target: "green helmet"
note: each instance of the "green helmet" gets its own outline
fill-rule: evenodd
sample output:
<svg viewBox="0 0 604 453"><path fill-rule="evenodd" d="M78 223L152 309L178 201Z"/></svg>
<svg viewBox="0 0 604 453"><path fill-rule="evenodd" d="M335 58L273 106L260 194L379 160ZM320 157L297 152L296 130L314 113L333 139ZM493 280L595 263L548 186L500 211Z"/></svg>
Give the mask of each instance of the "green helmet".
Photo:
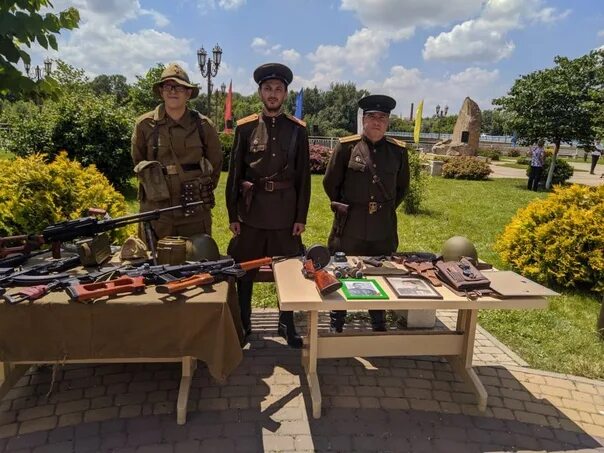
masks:
<svg viewBox="0 0 604 453"><path fill-rule="evenodd" d="M445 241L443 248L441 253L444 261L457 261L462 257L468 257L471 261L476 262L478 258L476 249L473 243L468 238L461 236L454 236Z"/></svg>
<svg viewBox="0 0 604 453"><path fill-rule="evenodd" d="M189 261L195 261L208 260L212 261L220 259L220 255L218 247L216 243L212 237L206 234L195 234L188 238L186 242L186 259Z"/></svg>

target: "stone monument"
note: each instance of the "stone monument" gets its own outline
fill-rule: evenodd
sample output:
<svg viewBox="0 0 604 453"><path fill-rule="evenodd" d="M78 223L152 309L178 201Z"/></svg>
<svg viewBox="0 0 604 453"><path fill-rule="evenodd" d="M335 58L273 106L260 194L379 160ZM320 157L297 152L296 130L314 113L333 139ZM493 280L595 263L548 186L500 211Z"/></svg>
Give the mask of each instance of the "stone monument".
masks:
<svg viewBox="0 0 604 453"><path fill-rule="evenodd" d="M466 96L460 111L455 125L452 139L445 140L437 143L432 147L432 152L435 154L457 156L473 156L477 155L481 128L481 112L476 102Z"/></svg>

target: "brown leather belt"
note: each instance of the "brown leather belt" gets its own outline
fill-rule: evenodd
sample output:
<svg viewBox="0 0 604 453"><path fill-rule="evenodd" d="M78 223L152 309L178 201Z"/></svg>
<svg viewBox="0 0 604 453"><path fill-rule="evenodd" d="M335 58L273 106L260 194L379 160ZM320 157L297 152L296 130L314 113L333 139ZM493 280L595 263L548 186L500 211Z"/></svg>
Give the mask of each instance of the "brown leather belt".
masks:
<svg viewBox="0 0 604 453"><path fill-rule="evenodd" d="M267 192L271 192L281 190L285 190L293 187L293 181L275 181L269 180L267 181L260 181L257 183L257 187Z"/></svg>

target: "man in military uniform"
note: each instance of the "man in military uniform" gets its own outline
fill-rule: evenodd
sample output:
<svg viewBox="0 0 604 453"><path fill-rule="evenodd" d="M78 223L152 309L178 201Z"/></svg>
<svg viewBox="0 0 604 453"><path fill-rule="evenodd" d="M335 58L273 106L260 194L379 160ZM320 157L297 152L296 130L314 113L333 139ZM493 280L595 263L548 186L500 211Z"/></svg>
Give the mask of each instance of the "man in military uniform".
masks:
<svg viewBox="0 0 604 453"><path fill-rule="evenodd" d="M169 64L162 73L160 80L153 85L153 93L164 101L156 109L144 114L137 119L132 136L132 156L139 182L139 199L141 212L197 201L204 201L203 205L163 214L160 219L151 223L158 238L169 236L189 236L200 233L211 234L211 208L215 205L213 192L219 179L223 158L219 139L214 126L208 118L187 107L187 101L198 96L199 88L190 82L187 74L178 64Z"/></svg>
<svg viewBox="0 0 604 453"><path fill-rule="evenodd" d="M396 106L395 100L390 97L381 95L371 95L360 99L358 105L363 111L363 134L342 138L334 150L327 167L323 183L325 191L332 202L332 207L336 215L328 243L331 253L341 251L349 255L360 255L365 256L386 255L396 251L398 243L396 210L401 203L409 186L409 169L408 156L405 143L385 136L389 122L389 114ZM378 331L386 330L384 310L370 310L373 330ZM341 333L344 323L345 311L331 312L331 325L334 330Z"/></svg>
<svg viewBox="0 0 604 453"><path fill-rule="evenodd" d="M310 171L308 138L305 123L283 111L283 103L287 95L287 88L293 78L291 70L282 64L270 63L258 67L254 72L254 78L259 86L258 91L263 104L263 112L238 120L226 188L226 200L230 226L233 236L229 246L229 254L237 261L245 261L267 256L284 256L302 253L301 235L304 231L310 199ZM247 336L251 331L251 303L254 273L250 272L238 282L238 292L243 327ZM298 348L302 346L302 340L296 333L292 312L280 312L278 331L287 341L290 346Z"/></svg>

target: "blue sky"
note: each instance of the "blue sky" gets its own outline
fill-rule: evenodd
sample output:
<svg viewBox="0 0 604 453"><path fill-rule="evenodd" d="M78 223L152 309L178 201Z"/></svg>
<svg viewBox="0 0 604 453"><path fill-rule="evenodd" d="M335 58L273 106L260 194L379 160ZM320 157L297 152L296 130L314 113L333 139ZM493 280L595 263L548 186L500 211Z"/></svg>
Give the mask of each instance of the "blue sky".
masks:
<svg viewBox="0 0 604 453"><path fill-rule="evenodd" d="M295 77L291 88L310 87L328 88L330 83L352 81L371 92L391 94L399 102L395 113L408 115L410 103L425 99L425 112L433 112L436 104L449 105L451 112L457 112L466 96L473 97L482 108L489 108L491 99L506 93L517 76L551 65L554 55L576 57L604 45L604 0L420 0L283 0L279 1L253 0L57 0L53 2L57 11L73 5L81 12L81 29L61 35L58 55L35 50L34 59L42 60L45 56L58 57L86 70L89 75L120 73L132 80L157 62L179 61L189 72L193 80L205 87L196 64L196 49L203 45L208 52L218 42L223 50L223 63L215 80L216 85L233 80L234 91L249 95L255 88L251 75L255 67L269 61L285 62L293 69Z"/></svg>

